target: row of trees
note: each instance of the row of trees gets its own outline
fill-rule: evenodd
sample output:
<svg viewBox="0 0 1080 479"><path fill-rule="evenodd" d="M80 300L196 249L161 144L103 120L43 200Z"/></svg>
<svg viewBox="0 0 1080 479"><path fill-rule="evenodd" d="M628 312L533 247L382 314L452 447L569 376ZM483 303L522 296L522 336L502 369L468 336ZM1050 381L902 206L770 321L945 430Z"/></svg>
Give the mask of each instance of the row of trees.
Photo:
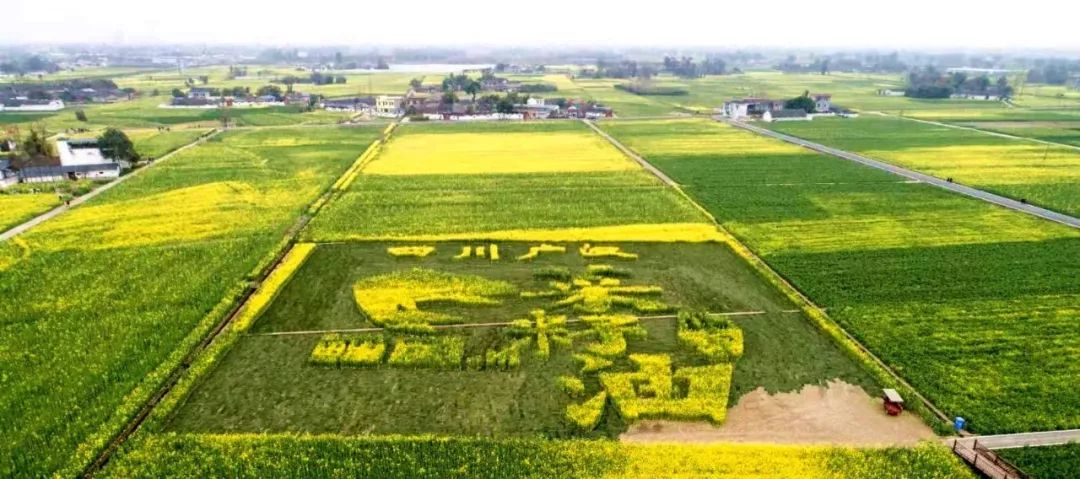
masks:
<svg viewBox="0 0 1080 479"><path fill-rule="evenodd" d="M228 96L240 98L252 96L251 88L246 86L236 86L238 87L220 89L218 88L208 88L210 96ZM253 96L272 96L279 100L284 98L285 93L280 86L274 85L266 85L258 88L255 92ZM171 95L176 98L186 97L187 93L178 88L172 90Z"/></svg>
<svg viewBox="0 0 1080 479"><path fill-rule="evenodd" d="M947 98L956 93L971 95L992 95L1004 97L1009 97L1014 93L1005 76L998 76L995 80L985 74L972 76L963 72L956 72L949 74L943 73L931 66L924 68L911 71L908 76L908 86L905 92L906 96L918 98Z"/></svg>
<svg viewBox="0 0 1080 479"><path fill-rule="evenodd" d="M684 78L696 78L705 75L722 75L726 73L726 62L719 58L707 57L699 63L695 63L691 57L685 56L678 58L671 56L665 56L663 60L663 70Z"/></svg>
<svg viewBox="0 0 1080 479"><path fill-rule="evenodd" d="M1053 59L1037 61L1033 69L1028 70L1027 81L1033 83L1039 83L1057 85L1064 85L1080 74L1080 61L1075 60Z"/></svg>

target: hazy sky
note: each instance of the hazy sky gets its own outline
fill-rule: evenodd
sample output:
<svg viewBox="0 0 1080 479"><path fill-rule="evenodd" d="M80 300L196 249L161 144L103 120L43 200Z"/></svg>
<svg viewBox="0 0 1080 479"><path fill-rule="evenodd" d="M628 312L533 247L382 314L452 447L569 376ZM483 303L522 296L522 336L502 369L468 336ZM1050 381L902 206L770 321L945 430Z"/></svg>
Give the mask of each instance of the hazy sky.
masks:
<svg viewBox="0 0 1080 479"><path fill-rule="evenodd" d="M403 45L553 45L605 46L612 45L662 46L683 45L811 47L1053 48L1080 52L1080 3L1073 0L1027 0L1023 2L994 0L917 0L855 1L842 0L642 1L547 0L501 1L477 0L455 2L422 0L274 1L187 0L176 2L120 0L3 0L0 5L0 43L106 42L111 43L255 43L279 45L329 44L342 45L388 44Z"/></svg>

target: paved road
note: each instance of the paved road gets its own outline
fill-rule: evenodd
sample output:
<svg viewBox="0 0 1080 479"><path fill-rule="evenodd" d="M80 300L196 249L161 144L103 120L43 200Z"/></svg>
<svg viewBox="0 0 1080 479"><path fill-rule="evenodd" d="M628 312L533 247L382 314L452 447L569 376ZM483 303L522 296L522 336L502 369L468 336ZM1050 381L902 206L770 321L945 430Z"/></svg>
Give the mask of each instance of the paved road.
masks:
<svg viewBox="0 0 1080 479"><path fill-rule="evenodd" d="M870 112L870 113L881 116L898 118L910 121L954 129L971 131L993 136L1015 140L1031 142L1056 147L1080 151L1080 146L1073 145L1045 140L1002 133L969 126L958 125L929 120L920 119L889 114L882 112Z"/></svg>
<svg viewBox="0 0 1080 479"><path fill-rule="evenodd" d="M958 439L961 443L970 447L976 440L981 445L991 450L1000 449L1017 448L1027 446L1048 446L1066 444L1072 442L1080 443L1080 429L1023 433L999 435L974 436ZM955 439L948 439L947 444L951 445Z"/></svg>
<svg viewBox="0 0 1080 479"><path fill-rule="evenodd" d="M742 122L725 119L719 119L736 127L774 138L822 153L859 163L907 178L932 185L1001 206L1059 223L1076 228L1080 228L1080 218L1067 215L1049 210L974 188L951 182L929 175L845 151L833 148Z"/></svg>
<svg viewBox="0 0 1080 479"><path fill-rule="evenodd" d="M82 204L129 179L187 149L202 143L217 134L221 130L215 130L214 132L195 141L183 146L140 168L127 175L122 176L83 195L72 200L69 205L61 205L26 222L12 228L0 234L0 242L6 241L25 232L34 227L59 215L78 205Z"/></svg>

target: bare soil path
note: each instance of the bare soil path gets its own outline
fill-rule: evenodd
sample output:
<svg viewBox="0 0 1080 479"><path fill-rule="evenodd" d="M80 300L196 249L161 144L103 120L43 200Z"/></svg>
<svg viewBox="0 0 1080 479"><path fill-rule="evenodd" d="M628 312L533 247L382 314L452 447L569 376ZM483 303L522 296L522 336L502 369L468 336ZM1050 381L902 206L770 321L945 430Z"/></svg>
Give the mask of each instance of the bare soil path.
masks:
<svg viewBox="0 0 1080 479"><path fill-rule="evenodd" d="M880 399L873 398L860 387L840 381L833 381L824 386L808 385L800 391L771 395L760 388L742 397L736 405L729 410L726 421L720 426L702 422L640 421L619 437L623 442L701 443L724 442L787 444L822 444L851 446L912 445L924 440L933 440L938 437L916 414L904 413L896 417L888 416L883 410Z"/></svg>

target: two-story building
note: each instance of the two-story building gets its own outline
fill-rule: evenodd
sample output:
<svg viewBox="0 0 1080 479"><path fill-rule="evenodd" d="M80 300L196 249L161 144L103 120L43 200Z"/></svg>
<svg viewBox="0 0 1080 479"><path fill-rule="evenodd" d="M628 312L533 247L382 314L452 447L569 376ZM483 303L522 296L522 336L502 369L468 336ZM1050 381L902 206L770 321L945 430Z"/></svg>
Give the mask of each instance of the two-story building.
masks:
<svg viewBox="0 0 1080 479"><path fill-rule="evenodd" d="M396 117L403 114L403 96L379 95L375 100L375 111L377 115L384 116Z"/></svg>

